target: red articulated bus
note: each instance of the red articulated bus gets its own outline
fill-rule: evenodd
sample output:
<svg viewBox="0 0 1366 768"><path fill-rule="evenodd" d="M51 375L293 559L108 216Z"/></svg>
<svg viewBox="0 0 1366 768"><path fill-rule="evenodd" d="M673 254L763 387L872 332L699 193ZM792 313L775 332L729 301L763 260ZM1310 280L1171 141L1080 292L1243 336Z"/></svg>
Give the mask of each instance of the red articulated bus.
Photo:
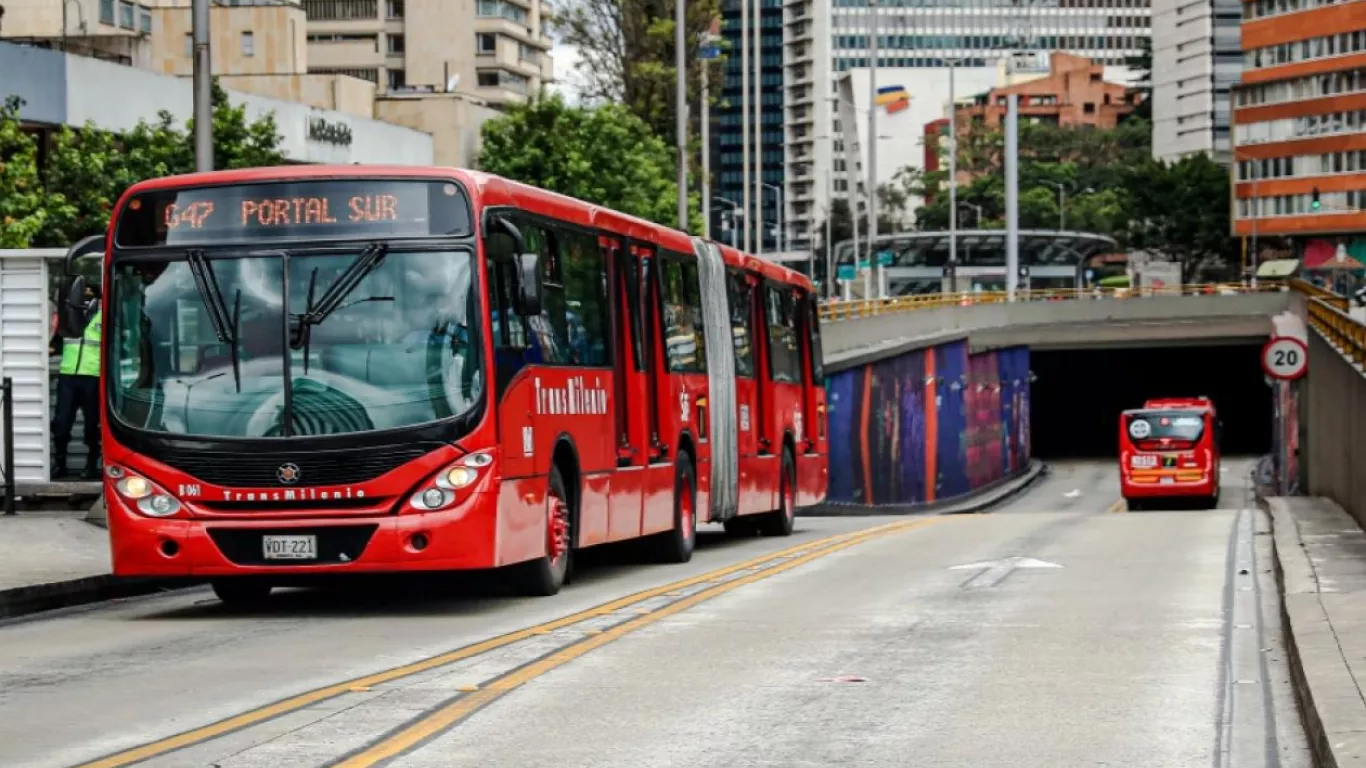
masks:
<svg viewBox="0 0 1366 768"><path fill-rule="evenodd" d="M1212 402L1207 397L1152 399L1146 401L1142 409L1126 410L1120 416L1120 477L1121 493L1130 509L1140 509L1147 502L1165 499L1192 499L1200 501L1212 508L1217 506L1220 493L1221 438L1222 426Z"/></svg>
<svg viewBox="0 0 1366 768"><path fill-rule="evenodd" d="M828 470L824 382L816 297L806 276L726 247L580 201L482 173L455 169L347 166L257 169L189 175L139 183L118 201L107 237L72 249L69 260L104 254L103 347L105 493L116 574L206 577L224 602L263 600L275 586L328 574L508 568L528 594L554 595L566 580L576 549L650 536L664 562L690 560L698 522L722 522L729 530L789 535L795 508L824 500Z"/></svg>

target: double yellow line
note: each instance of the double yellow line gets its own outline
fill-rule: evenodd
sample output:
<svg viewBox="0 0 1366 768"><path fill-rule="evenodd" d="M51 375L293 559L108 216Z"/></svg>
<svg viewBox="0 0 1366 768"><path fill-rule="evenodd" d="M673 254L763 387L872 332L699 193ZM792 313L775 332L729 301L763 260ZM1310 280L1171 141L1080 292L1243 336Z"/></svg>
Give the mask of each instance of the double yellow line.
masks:
<svg viewBox="0 0 1366 768"><path fill-rule="evenodd" d="M628 608L633 605L747 570L754 572L712 586L582 640L491 682L488 686L465 695L337 764L346 768L370 766L411 749L529 681L636 630L742 586L788 570L868 540L948 519L940 517L900 521L807 542L701 575L636 593L586 610L444 653L421 661L316 689L204 726L83 764L80 768L119 768L192 746L271 720L355 690L365 690L476 656L539 635ZM764 566L802 552L806 553L771 566Z"/></svg>

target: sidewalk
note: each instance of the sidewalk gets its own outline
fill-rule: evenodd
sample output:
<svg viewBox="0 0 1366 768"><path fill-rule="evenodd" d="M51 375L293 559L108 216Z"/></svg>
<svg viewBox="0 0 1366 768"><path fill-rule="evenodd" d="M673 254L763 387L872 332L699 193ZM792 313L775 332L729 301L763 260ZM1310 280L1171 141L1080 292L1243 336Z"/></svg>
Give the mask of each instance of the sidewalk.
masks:
<svg viewBox="0 0 1366 768"><path fill-rule="evenodd" d="M118 579L111 574L108 531L85 520L86 511L21 513L12 517L0 516L0 620L35 612L157 591L162 585L154 580Z"/></svg>
<svg viewBox="0 0 1366 768"><path fill-rule="evenodd" d="M1265 500L1272 516L1277 578L1283 593L1282 609L1292 672L1310 742L1318 765L1327 768L1366 766L1366 703L1361 684L1366 681L1366 533L1349 515L1329 499L1290 497Z"/></svg>

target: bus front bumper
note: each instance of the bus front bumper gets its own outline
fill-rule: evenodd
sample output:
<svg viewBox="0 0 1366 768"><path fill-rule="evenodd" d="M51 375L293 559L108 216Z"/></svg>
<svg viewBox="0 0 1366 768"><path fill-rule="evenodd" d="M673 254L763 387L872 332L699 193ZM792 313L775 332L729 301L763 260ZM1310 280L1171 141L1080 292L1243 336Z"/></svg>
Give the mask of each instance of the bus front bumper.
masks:
<svg viewBox="0 0 1366 768"><path fill-rule="evenodd" d="M363 517L262 520L146 517L130 509L116 494L106 492L114 574L122 576L199 577L249 575L303 576L330 573L371 573L482 569L497 566L496 540L497 506L496 494L479 494L458 508L440 512ZM267 558L267 542L273 555Z"/></svg>

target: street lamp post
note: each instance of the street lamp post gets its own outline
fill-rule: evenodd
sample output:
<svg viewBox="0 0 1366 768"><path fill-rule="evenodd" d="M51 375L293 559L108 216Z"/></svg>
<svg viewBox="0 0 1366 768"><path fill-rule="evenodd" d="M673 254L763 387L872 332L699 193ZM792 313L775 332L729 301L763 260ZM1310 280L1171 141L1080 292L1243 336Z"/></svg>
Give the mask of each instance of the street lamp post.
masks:
<svg viewBox="0 0 1366 768"><path fill-rule="evenodd" d="M785 215L783 203L782 190L780 186L764 183L761 187L774 190L777 202L777 220L778 232L775 241L780 252L786 251L786 242Z"/></svg>
<svg viewBox="0 0 1366 768"><path fill-rule="evenodd" d="M201 172L214 171L212 135L212 91L209 29L210 19L210 0L192 0L192 39L194 55L192 74L193 84L193 110L195 122L194 139L196 170Z"/></svg>
<svg viewBox="0 0 1366 768"><path fill-rule="evenodd" d="M955 74L955 67L959 63L957 59L947 59L949 80L949 131L948 135L949 147L949 258L951 275L956 266L957 262L957 150Z"/></svg>
<svg viewBox="0 0 1366 768"><path fill-rule="evenodd" d="M732 247L737 247L736 236L740 229L744 211L741 204L723 197L713 196L713 199L731 206L732 223L731 234L731 243Z"/></svg>
<svg viewBox="0 0 1366 768"><path fill-rule="evenodd" d="M676 95L675 102L676 120L678 229L686 232L688 228L687 140L687 126L688 104L686 86L687 81L685 39L685 3L681 0L675 0L675 28L674 33L676 80Z"/></svg>

